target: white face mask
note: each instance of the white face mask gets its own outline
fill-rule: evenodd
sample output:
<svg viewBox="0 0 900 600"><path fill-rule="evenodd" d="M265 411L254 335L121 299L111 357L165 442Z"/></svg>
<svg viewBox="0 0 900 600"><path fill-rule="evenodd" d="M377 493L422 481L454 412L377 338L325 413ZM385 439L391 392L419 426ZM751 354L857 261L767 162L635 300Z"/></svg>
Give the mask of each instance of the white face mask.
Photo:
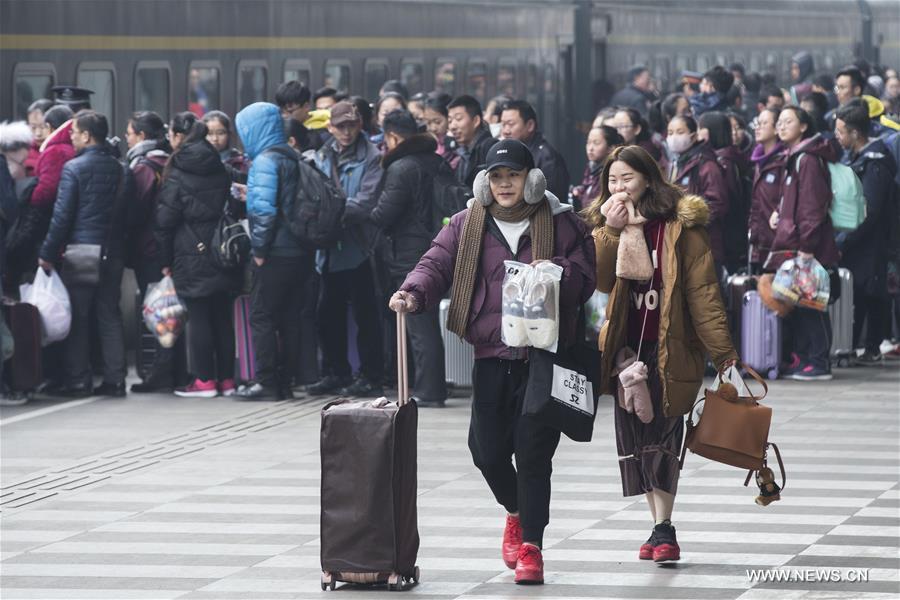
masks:
<svg viewBox="0 0 900 600"><path fill-rule="evenodd" d="M491 136L495 138L499 138L501 131L502 127L502 123L493 123L488 125L490 130Z"/></svg>
<svg viewBox="0 0 900 600"><path fill-rule="evenodd" d="M690 134L677 134L666 137L666 144L670 151L676 154L681 154L692 146L693 142L691 138Z"/></svg>

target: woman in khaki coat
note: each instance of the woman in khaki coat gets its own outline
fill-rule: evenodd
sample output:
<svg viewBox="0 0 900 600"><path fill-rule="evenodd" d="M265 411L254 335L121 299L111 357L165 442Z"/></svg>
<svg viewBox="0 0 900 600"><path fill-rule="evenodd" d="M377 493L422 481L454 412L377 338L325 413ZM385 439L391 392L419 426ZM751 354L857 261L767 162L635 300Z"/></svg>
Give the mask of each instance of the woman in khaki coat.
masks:
<svg viewBox="0 0 900 600"><path fill-rule="evenodd" d="M616 395L615 429L624 496L645 494L655 524L650 538L641 546L639 558L662 562L680 560L680 550L670 521L679 477L679 455L684 433L683 416L689 413L702 384L706 352L720 369L736 361L706 228L710 213L704 198L685 194L681 188L664 181L659 166L646 151L636 145L616 148L608 159L600 180L601 196L583 212L593 230L597 255L597 290L610 294L606 321L600 333L599 345L602 352L601 392ZM618 377L619 370L626 365L626 346L642 361ZM645 387L622 387L634 383L634 372L643 373Z"/></svg>

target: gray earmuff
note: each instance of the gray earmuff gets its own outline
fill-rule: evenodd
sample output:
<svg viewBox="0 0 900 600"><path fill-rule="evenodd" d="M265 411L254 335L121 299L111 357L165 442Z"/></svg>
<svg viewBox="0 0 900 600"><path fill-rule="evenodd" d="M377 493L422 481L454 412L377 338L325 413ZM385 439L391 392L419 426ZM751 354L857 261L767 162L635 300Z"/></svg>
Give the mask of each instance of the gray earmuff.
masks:
<svg viewBox="0 0 900 600"><path fill-rule="evenodd" d="M546 191L547 184L546 179L541 170L537 168L533 168L528 172L526 180L524 197L526 204L537 204L543 199Z"/></svg>
<svg viewBox="0 0 900 600"><path fill-rule="evenodd" d="M475 197L482 206L487 207L494 201L490 188L490 184L488 178L488 174L487 170L480 170L473 183L473 190Z"/></svg>

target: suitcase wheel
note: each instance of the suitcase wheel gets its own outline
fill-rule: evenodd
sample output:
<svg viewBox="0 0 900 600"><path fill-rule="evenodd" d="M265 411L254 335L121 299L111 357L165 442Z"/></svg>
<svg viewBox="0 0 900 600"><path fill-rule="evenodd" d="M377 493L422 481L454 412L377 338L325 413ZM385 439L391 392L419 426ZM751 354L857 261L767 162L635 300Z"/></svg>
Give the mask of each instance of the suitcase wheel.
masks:
<svg viewBox="0 0 900 600"><path fill-rule="evenodd" d="M400 591L403 586L403 579L400 574L395 573L391 573L388 579L387 586L388 591Z"/></svg>
<svg viewBox="0 0 900 600"><path fill-rule="evenodd" d="M336 582L333 576L330 572L323 572L321 576L321 588L323 592L329 589L333 591L336 587Z"/></svg>
<svg viewBox="0 0 900 600"><path fill-rule="evenodd" d="M773 381L778 379L779 373L777 368L773 368L768 371L767 376L768 379Z"/></svg>
<svg viewBox="0 0 900 600"><path fill-rule="evenodd" d="M418 566L416 566L414 572L412 579L413 584L418 584L420 580L420 570Z"/></svg>

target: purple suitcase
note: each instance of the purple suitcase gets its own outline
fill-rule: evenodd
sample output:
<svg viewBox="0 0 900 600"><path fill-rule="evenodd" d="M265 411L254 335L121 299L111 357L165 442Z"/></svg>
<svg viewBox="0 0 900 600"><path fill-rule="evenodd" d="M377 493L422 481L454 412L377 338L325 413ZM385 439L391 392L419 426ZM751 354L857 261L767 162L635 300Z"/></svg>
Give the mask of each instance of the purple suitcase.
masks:
<svg viewBox="0 0 900 600"><path fill-rule="evenodd" d="M234 304L235 360L235 375L241 382L248 382L255 379L255 357L250 319L250 295L243 295L235 299Z"/></svg>
<svg viewBox="0 0 900 600"><path fill-rule="evenodd" d="M743 300L741 332L741 355L743 361L759 373L765 373L770 380L774 380L778 377L781 360L782 334L781 321L775 313L766 308L757 291L749 291L744 294Z"/></svg>

